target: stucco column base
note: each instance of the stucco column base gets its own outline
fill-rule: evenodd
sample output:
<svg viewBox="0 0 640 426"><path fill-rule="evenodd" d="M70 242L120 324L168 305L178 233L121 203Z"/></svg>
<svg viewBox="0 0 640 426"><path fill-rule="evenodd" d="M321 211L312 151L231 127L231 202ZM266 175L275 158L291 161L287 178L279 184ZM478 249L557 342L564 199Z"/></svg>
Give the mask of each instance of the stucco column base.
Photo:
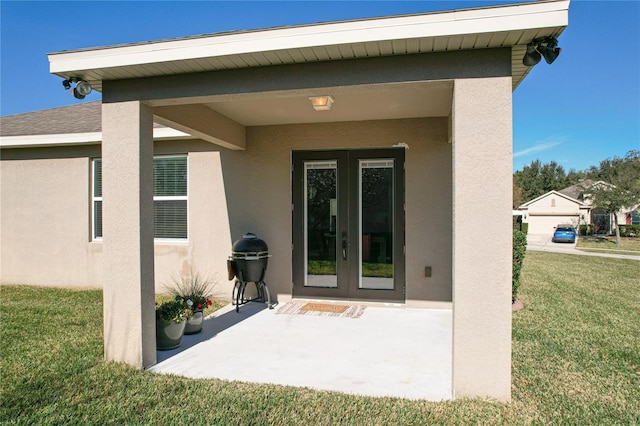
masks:
<svg viewBox="0 0 640 426"><path fill-rule="evenodd" d="M455 397L485 397L509 401L511 396L511 308L512 228L511 224L512 172L512 77L496 77L492 78L455 80L452 118L453 162L453 386Z"/></svg>
<svg viewBox="0 0 640 426"><path fill-rule="evenodd" d="M105 360L123 362L138 368L145 368L156 363L155 332L153 210L153 116L150 108L137 101L103 104L102 111L102 163L104 278L104 320Z"/></svg>

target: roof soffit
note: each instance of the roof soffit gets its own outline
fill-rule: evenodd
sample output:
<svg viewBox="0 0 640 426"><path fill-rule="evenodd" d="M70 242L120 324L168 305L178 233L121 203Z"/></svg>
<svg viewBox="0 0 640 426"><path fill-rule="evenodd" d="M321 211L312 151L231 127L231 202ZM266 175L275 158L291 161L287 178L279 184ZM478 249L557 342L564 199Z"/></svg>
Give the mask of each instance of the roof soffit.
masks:
<svg viewBox="0 0 640 426"><path fill-rule="evenodd" d="M368 57L501 47L511 47L514 87L524 78L530 69L520 63L529 40L542 35L558 36L568 24L568 0L541 1L540 2L412 15L350 21L198 36L186 38L54 53L49 55L51 72L65 78L72 76L83 78L91 82L96 90L101 90L101 80L113 80L284 64L326 61Z"/></svg>

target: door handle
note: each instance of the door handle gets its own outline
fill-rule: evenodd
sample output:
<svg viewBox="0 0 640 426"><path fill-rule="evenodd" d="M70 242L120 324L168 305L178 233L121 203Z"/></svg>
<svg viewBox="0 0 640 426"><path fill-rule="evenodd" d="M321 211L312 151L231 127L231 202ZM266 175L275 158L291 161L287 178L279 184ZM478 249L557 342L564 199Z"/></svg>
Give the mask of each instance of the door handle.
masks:
<svg viewBox="0 0 640 426"><path fill-rule="evenodd" d="M346 260L347 258L347 253L348 243L347 236L347 232L342 232L342 254L343 260Z"/></svg>

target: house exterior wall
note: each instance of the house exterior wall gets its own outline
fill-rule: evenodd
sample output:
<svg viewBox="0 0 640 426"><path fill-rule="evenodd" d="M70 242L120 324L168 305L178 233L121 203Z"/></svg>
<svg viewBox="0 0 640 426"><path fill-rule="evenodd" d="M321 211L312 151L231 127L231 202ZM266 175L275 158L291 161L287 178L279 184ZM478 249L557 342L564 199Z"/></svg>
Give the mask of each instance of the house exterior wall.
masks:
<svg viewBox="0 0 640 426"><path fill-rule="evenodd" d="M580 217L585 214L585 219L588 220L588 210L580 208L580 204L557 194L551 193L529 204L525 210L526 216L522 221L529 224L528 233L533 234L547 234L551 235L558 224L571 224L577 228L580 223L587 223Z"/></svg>
<svg viewBox="0 0 640 426"><path fill-rule="evenodd" d="M89 243L90 218L89 213L89 155L95 155L96 149L51 149L39 148L28 150L3 150L0 172L2 198L0 222L2 230L1 247L1 283L6 284L11 283L71 287L98 287L101 283L101 248Z"/></svg>
<svg viewBox="0 0 640 426"><path fill-rule="evenodd" d="M449 188L451 172L451 147L447 142L447 118L417 119L254 127L247 130L247 151L239 152L226 150L221 153L231 228L232 239L237 239L247 232L253 232L266 241L271 253L266 279L272 294L276 294L281 302L291 298L292 274L291 186L290 175L291 150L338 149L388 147L405 142L409 148L406 158L406 266L407 300L409 304L451 302L451 256L450 227L451 201ZM432 266L432 278L424 278L424 266Z"/></svg>
<svg viewBox="0 0 640 426"><path fill-rule="evenodd" d="M1 254L0 282L4 284L23 284L70 288L103 288L104 276L103 241L91 241L91 165L91 159L101 156L100 146L79 146L73 147L14 149L3 150L0 166L2 212L0 218L2 233L0 250ZM229 297L232 288L226 277L226 266L224 262L230 251L231 243L219 152L210 150L211 144L197 141L155 142L155 154L188 153L189 181L189 240L185 242L155 242L155 279L157 292L163 292L163 287L182 274L198 271L218 281L216 292L219 297Z"/></svg>
<svg viewBox="0 0 640 426"><path fill-rule="evenodd" d="M156 242L154 267L157 292L181 274L198 271L216 279L218 297L230 297L231 285L226 276L226 259L230 253L232 243L247 232L254 232L268 243L272 255L267 272L267 282L273 295L284 301L291 297L291 211L290 150L388 147L402 143L407 143L406 168L406 261L407 303L417 306L448 306L451 299L451 194L449 189L451 173L451 146L448 142L448 118L425 118L361 122L252 127L247 130L247 151L233 151L201 141L155 142L154 154L188 153L189 181L189 240L185 242ZM1 169L2 176L2 255L1 282L79 288L102 288L105 278L102 241L90 241L91 214L90 210L91 158L101 156L100 146L3 150ZM432 267L432 277L424 278L424 266Z"/></svg>

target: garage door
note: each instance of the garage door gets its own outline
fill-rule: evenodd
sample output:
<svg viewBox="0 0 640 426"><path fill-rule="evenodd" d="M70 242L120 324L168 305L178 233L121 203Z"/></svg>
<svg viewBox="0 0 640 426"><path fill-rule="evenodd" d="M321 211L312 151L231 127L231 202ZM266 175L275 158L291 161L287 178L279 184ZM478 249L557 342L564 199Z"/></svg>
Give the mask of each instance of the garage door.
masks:
<svg viewBox="0 0 640 426"><path fill-rule="evenodd" d="M578 215L552 216L528 216L528 221L529 225L528 230L528 234L541 234L550 235L554 232L554 228L559 224L572 224L577 227L578 221Z"/></svg>

